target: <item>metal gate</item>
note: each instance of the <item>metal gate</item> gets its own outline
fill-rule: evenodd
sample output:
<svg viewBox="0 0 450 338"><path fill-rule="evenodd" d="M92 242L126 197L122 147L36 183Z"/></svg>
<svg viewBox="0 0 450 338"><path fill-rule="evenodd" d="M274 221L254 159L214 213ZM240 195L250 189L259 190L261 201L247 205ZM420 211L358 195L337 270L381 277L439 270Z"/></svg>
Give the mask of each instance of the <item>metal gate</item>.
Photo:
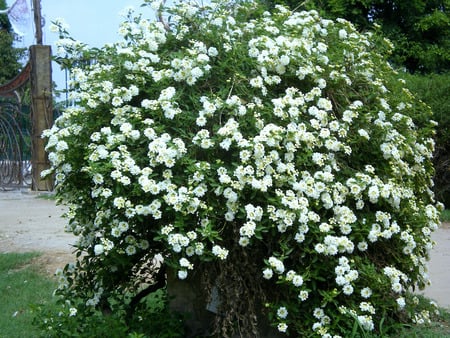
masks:
<svg viewBox="0 0 450 338"><path fill-rule="evenodd" d="M30 46L30 56L29 61L21 73L8 83L0 86L0 190L32 186L31 190L53 190L53 178L41 178L41 173L49 167L49 163L45 150L46 141L41 137L44 130L50 128L53 122L52 72L51 67L51 47L42 45L42 24L40 0L33 0L33 8L35 27L36 45Z"/></svg>
<svg viewBox="0 0 450 338"><path fill-rule="evenodd" d="M31 124L30 74L30 64L28 63L19 75L8 83L0 86L0 189L15 189L25 187L30 187L32 183L31 164Z"/></svg>

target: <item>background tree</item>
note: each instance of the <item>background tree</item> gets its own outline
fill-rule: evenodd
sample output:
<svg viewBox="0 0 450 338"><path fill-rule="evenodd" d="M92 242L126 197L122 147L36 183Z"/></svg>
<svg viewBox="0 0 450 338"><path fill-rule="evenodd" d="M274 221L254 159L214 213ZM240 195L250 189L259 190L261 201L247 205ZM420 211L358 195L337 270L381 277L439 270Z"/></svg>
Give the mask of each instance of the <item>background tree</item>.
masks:
<svg viewBox="0 0 450 338"><path fill-rule="evenodd" d="M380 25L383 34L393 42L395 46L392 61L398 66L403 66L411 72L441 72L450 70L450 19L449 15L450 5L450 0L331 0L327 1L321 0L308 0L303 2L296 0L277 0L273 1L267 0L268 5L281 4L286 4L292 9L298 8L317 9L324 16L330 18L344 18L352 22L361 30L372 29L374 23Z"/></svg>
<svg viewBox="0 0 450 338"><path fill-rule="evenodd" d="M7 14L1 14L0 17L0 85L8 81L18 74L22 66L20 61L23 57L25 53L25 48L16 48L13 46L14 42L18 37L14 33L10 22L8 18ZM0 9L6 9L7 7L5 0L0 0Z"/></svg>
<svg viewBox="0 0 450 338"><path fill-rule="evenodd" d="M447 209L450 208L450 113L450 102L448 93L450 92L450 72L442 74L434 74L432 73L424 75L412 74L404 74L407 85L412 92L431 107L433 112L433 119L438 122L435 138L436 145L433 160L435 171L434 183L435 183L434 189L437 199L441 201L446 205Z"/></svg>

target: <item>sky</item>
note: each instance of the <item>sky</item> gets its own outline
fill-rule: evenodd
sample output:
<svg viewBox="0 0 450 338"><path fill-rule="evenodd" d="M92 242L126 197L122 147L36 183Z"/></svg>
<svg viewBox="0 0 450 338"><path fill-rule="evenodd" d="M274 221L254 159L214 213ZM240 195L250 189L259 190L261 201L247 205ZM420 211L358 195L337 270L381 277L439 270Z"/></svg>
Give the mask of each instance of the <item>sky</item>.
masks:
<svg viewBox="0 0 450 338"><path fill-rule="evenodd" d="M153 18L154 15L148 6L141 8L142 0L41 0L41 14L45 22L42 29L43 33L43 45L51 45L54 50L55 42L58 38L57 34L50 31L51 22L58 18L63 18L65 22L69 25L69 31L72 37L85 43L92 47L100 47L107 43L115 42L120 38L117 32L122 19L120 12L125 8L131 6L148 18ZM35 42L34 38L35 32L32 13L28 23L21 28L25 35L22 42L17 43L17 47L23 47L27 48ZM61 71L58 65L54 63L52 64L53 80L57 83L57 88L61 90L65 88L65 73ZM32 0L26 0L29 9L31 9ZM7 5L11 6L15 0L7 0Z"/></svg>

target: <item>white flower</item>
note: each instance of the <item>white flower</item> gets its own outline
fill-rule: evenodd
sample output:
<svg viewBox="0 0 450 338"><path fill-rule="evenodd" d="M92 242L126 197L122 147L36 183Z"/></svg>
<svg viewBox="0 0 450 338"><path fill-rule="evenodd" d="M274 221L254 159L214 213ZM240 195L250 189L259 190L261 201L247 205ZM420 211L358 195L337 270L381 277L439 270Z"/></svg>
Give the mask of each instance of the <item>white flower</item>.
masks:
<svg viewBox="0 0 450 338"><path fill-rule="evenodd" d="M318 319L319 319L319 320L323 318L325 314L324 313L323 309L321 308L315 308L313 312L313 316Z"/></svg>
<svg viewBox="0 0 450 338"><path fill-rule="evenodd" d="M294 239L297 243L302 243L305 239L305 235L302 233L296 233ZM315 250L319 252L317 249ZM323 247L323 244L322 245ZM320 251L320 248L319 249ZM323 253L323 250L322 251Z"/></svg>
<svg viewBox="0 0 450 338"><path fill-rule="evenodd" d="M335 278L336 284L337 284L341 286L347 284L348 282L345 277L346 276L340 275L339 275Z"/></svg>
<svg viewBox="0 0 450 338"><path fill-rule="evenodd" d="M220 147L224 149L225 150L229 150L230 146L231 146L232 140L229 138L224 139L220 144Z"/></svg>
<svg viewBox="0 0 450 338"><path fill-rule="evenodd" d="M265 264L255 278L261 278L276 288L286 286L299 294L297 299L280 299L269 305L279 332L287 332L287 312L308 299L310 292L321 293L320 286L333 285L346 305L321 302L290 328L289 335L314 335L331 338L343 318L355 318L364 330L373 330L375 309L381 314L387 305L379 302L388 294L396 294L397 309L406 307L404 293L415 280L428 281L425 255L432 247L431 233L438 227L439 215L433 201L430 166L434 145L427 127L419 132L410 115L413 107L418 107L407 92L396 92L384 75L386 67L371 60L374 40L368 35L361 35L345 20L324 20L315 12L292 11L281 6L241 23L232 9L216 1L201 7L190 1L180 1L176 7L167 9L172 16L170 23L174 37L185 47L175 48L163 23L138 17L133 20L130 10L120 30L121 41L94 52L105 54L94 63L72 67L73 105L68 107L52 128L44 133L52 167L44 173L56 176L57 192L71 204L68 229L81 237L77 243L80 250L98 260L113 252L129 262L148 251L154 240L176 260L178 279L186 279L196 260L204 264L228 258L229 252L223 245L229 242L226 229L233 228L241 250L249 257L268 246ZM365 285L363 264L371 263L367 251L379 242L395 244L393 255L414 267L404 273L386 263L382 277ZM81 43L68 38L57 44L57 54L77 61L90 52ZM305 274L300 252L321 263ZM97 283L85 304L95 307L101 297ZM329 93L341 89L343 98L350 87L352 100L338 100ZM84 267L61 279L62 287L67 287L69 275L82 276ZM417 313L413 321L428 322L429 313ZM242 67L236 53L242 50L249 61ZM243 2L244 9L252 12L256 3ZM152 224L158 236L148 236L148 224ZM373 105L363 97L368 91L374 95ZM118 266L110 265L108 274L120 273ZM405 221L403 214L413 214L415 223ZM157 0L151 3L157 9L166 4ZM208 87L212 82L221 84L222 88ZM325 313L334 313L333 324ZM354 83L366 83L363 91ZM193 31L189 26L194 22L200 22ZM379 161L370 155L380 153ZM388 281L388 289L379 286Z"/></svg>
<svg viewBox="0 0 450 338"><path fill-rule="evenodd" d="M368 193L369 198L372 203L376 203L378 200L379 195L380 195L379 191L378 186L374 185L369 188Z"/></svg>
<svg viewBox="0 0 450 338"><path fill-rule="evenodd" d="M135 254L136 252L136 247L133 245L128 245L125 250L126 254L130 256Z"/></svg>
<svg viewBox="0 0 450 338"><path fill-rule="evenodd" d="M344 294L346 295L350 295L352 294L354 290L352 285L348 284L344 285L342 289Z"/></svg>
<svg viewBox="0 0 450 338"><path fill-rule="evenodd" d="M319 108L327 111L332 110L332 103L329 99L325 98L319 98L317 102L317 107Z"/></svg>
<svg viewBox="0 0 450 338"><path fill-rule="evenodd" d="M395 283L393 283L391 287L391 288L394 292L399 293L401 292L403 288L401 284L397 282Z"/></svg>
<svg viewBox="0 0 450 338"><path fill-rule="evenodd" d="M372 331L374 328L374 324L371 316L367 315L359 315L361 316L357 316L358 321L364 329L368 331Z"/></svg>
<svg viewBox="0 0 450 338"><path fill-rule="evenodd" d="M199 256L203 255L204 250L204 246L203 243L196 243L195 246L195 254Z"/></svg>
<svg viewBox="0 0 450 338"><path fill-rule="evenodd" d="M325 162L324 161L324 155L320 153L313 153L312 157L312 161L320 166L323 166Z"/></svg>
<svg viewBox="0 0 450 338"><path fill-rule="evenodd" d="M250 79L249 83L251 87L258 88L262 88L263 86L263 78L259 76L256 77L251 79Z"/></svg>
<svg viewBox="0 0 450 338"><path fill-rule="evenodd" d="M187 278L188 274L189 273L185 270L179 270L178 273L178 278L181 280L183 280Z"/></svg>
<svg viewBox="0 0 450 338"><path fill-rule="evenodd" d="M267 268L263 270L263 277L266 279L271 279L273 275L273 270L269 268Z"/></svg>
<svg viewBox="0 0 450 338"><path fill-rule="evenodd" d="M285 269L284 265L282 261L272 256L272 257L269 258L268 262L270 266L274 269L276 273L281 274L283 273Z"/></svg>
<svg viewBox="0 0 450 338"><path fill-rule="evenodd" d="M247 221L240 229L240 234L241 236L252 237L255 233L256 225L254 221Z"/></svg>
<svg viewBox="0 0 450 338"><path fill-rule="evenodd" d="M239 240L239 245L243 247L245 247L249 245L250 243L250 239L248 237L242 236L241 236Z"/></svg>
<svg viewBox="0 0 450 338"><path fill-rule="evenodd" d="M285 319L286 318L288 314L288 309L287 311L286 307L281 307L279 308L278 308L277 312L277 316L282 319Z"/></svg>
<svg viewBox="0 0 450 338"><path fill-rule="evenodd" d="M93 178L93 182L96 184L102 184L104 181L104 179L102 175L98 173L94 174Z"/></svg>
<svg viewBox="0 0 450 338"><path fill-rule="evenodd" d="M207 51L209 56L214 57L218 55L218 51L215 47L211 47L207 49L209 50Z"/></svg>
<svg viewBox="0 0 450 338"><path fill-rule="evenodd" d="M234 220L235 218L235 213L233 211L229 210L225 213L225 215L224 216L226 221L230 222Z"/></svg>
<svg viewBox="0 0 450 338"><path fill-rule="evenodd" d="M69 316L76 316L77 312L77 309L73 307L72 306L69 310Z"/></svg>
<svg viewBox="0 0 450 338"><path fill-rule="evenodd" d="M171 100L174 96L176 92L175 88L173 87L167 87L160 92L160 97L159 95L158 101L167 101Z"/></svg>
<svg viewBox="0 0 450 338"><path fill-rule="evenodd" d="M189 260L185 258L181 258L179 261L180 266L183 267L187 268L188 269L193 269L193 264L189 262Z"/></svg>
<svg viewBox="0 0 450 338"><path fill-rule="evenodd" d="M104 246L101 244L96 244L94 247L94 251L95 255L101 255L104 251Z"/></svg>
<svg viewBox="0 0 450 338"><path fill-rule="evenodd" d="M126 201L123 197L116 197L113 202L114 206L119 209L123 209L125 207Z"/></svg>
<svg viewBox="0 0 450 338"><path fill-rule="evenodd" d="M406 305L405 299L404 297L400 297L396 299L396 301L400 309L403 309Z"/></svg>
<svg viewBox="0 0 450 338"><path fill-rule="evenodd" d="M359 129L358 132L360 136L368 140L370 139L370 137L367 131L363 129Z"/></svg>
<svg viewBox="0 0 450 338"><path fill-rule="evenodd" d="M227 258L228 254L228 250L223 248L218 245L214 245L212 249L212 253L217 257L222 260L224 260Z"/></svg>
<svg viewBox="0 0 450 338"><path fill-rule="evenodd" d="M362 289L360 293L361 295L361 297L366 298L364 299L370 298L371 294L372 296L372 290L368 287L366 287Z"/></svg>
<svg viewBox="0 0 450 338"><path fill-rule="evenodd" d="M303 280L302 276L298 275L295 275L292 280L292 282L294 286L299 287L302 285L303 285Z"/></svg>
<svg viewBox="0 0 450 338"><path fill-rule="evenodd" d="M61 141L63 140L59 141L58 141L55 148L56 148L57 151L61 152L68 149L69 147L66 141Z"/></svg>
<svg viewBox="0 0 450 338"><path fill-rule="evenodd" d="M342 30L339 30L339 38L343 40L346 39L347 39L347 33L344 29L340 29Z"/></svg>
<svg viewBox="0 0 450 338"><path fill-rule="evenodd" d="M111 104L115 107L117 107L123 104L123 101L121 97L116 96L112 98Z"/></svg>
<svg viewBox="0 0 450 338"><path fill-rule="evenodd" d="M283 332L283 333L287 331L288 327L289 326L285 323L279 323L277 326L277 328L279 332Z"/></svg>
<svg viewBox="0 0 450 338"><path fill-rule="evenodd" d="M326 251L327 247L322 243L319 243L315 245L315 251L319 253L320 255L320 253L324 253Z"/></svg>
<svg viewBox="0 0 450 338"><path fill-rule="evenodd" d="M206 125L207 121L206 117L203 115L199 116L196 120L196 125L200 127L202 127Z"/></svg>
<svg viewBox="0 0 450 338"><path fill-rule="evenodd" d="M308 291L304 290L303 290L299 292L298 298L302 301L306 301L304 300L308 299L309 295Z"/></svg>

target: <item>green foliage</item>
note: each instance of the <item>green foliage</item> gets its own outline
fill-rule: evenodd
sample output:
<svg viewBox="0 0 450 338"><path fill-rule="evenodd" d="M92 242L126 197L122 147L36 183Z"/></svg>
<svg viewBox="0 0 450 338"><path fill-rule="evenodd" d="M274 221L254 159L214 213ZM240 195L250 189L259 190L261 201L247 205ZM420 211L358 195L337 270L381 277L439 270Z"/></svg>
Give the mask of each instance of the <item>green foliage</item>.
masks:
<svg viewBox="0 0 450 338"><path fill-rule="evenodd" d="M67 337L74 338L108 337L115 338L133 337L138 338L181 338L185 336L183 324L181 316L169 311L168 302L165 290L160 290L151 294L140 303L138 308L133 317L126 320L121 311L120 306L112 312L108 311L93 310L89 312L89 315L80 313L72 306L70 302L60 302L60 306L57 309L57 316L54 309L47 309L42 306L35 309L36 315L34 319L34 324L41 329L42 337L51 338Z"/></svg>
<svg viewBox="0 0 450 338"><path fill-rule="evenodd" d="M404 325L396 331L395 337L402 338L414 337L429 338L450 338L450 313L448 309L440 308L437 307L435 302L428 299L422 296L413 296L416 304L415 312L417 316L416 321L416 325Z"/></svg>
<svg viewBox="0 0 450 338"><path fill-rule="evenodd" d="M404 67L412 72L437 72L448 71L450 67L450 2L446 0L335 0L325 1L321 0L293 1L276 1L266 1L271 4L276 3L288 3L292 8L300 6L306 8L319 10L322 15L333 19L344 18L352 22L362 31L372 30L374 24L380 25L382 33L394 43L395 49L390 60L399 67Z"/></svg>
<svg viewBox="0 0 450 338"><path fill-rule="evenodd" d="M63 316L52 320L76 322L60 326L74 332L107 311L123 326L135 295L152 280L156 269L153 259L158 254L187 283L194 272L202 275L206 297L216 285L220 301L215 326L218 336L231 336L237 327L243 336L253 336L266 315L278 331L293 336L349 335L354 331L372 332L414 320L415 301L406 292L414 286L422 287L428 283L425 266L432 245L431 234L438 226L442 205L435 203L431 185L434 124L430 121L431 110L408 91L381 51L389 51L389 44L374 34L360 34L350 22L342 19L333 21L321 18L316 11L292 12L281 6L268 13L255 2L215 2L201 7L182 1L164 9L171 22L151 22L130 12L119 31L124 39L93 51L73 39L62 39L60 57L68 56L67 65L74 65L71 98L75 101L45 134L51 167L45 174L56 176L58 200L69 205L68 229L80 237L77 246L78 261L58 274L60 285L57 292L66 307Z"/></svg>
<svg viewBox="0 0 450 338"><path fill-rule="evenodd" d="M6 14L1 14L0 17L0 85L7 82L17 75L22 67L20 62L21 58L25 55L25 49L18 48L14 48L13 45L15 37L11 29L10 23ZM0 0L0 9L6 9L6 4L5 0Z"/></svg>
<svg viewBox="0 0 450 338"><path fill-rule="evenodd" d="M436 173L434 178L435 184L434 190L438 199L446 205L450 207L450 97L448 93L450 93L450 73L445 73L441 74L435 74L423 75L417 74L413 75L407 74L402 74L406 81L406 86L419 98L431 107L433 114L433 118L438 124L436 131L435 141L436 143L434 156L433 160Z"/></svg>
<svg viewBox="0 0 450 338"><path fill-rule="evenodd" d="M448 209L447 209L443 211L441 215L441 220L444 222L450 222L450 210Z"/></svg>

